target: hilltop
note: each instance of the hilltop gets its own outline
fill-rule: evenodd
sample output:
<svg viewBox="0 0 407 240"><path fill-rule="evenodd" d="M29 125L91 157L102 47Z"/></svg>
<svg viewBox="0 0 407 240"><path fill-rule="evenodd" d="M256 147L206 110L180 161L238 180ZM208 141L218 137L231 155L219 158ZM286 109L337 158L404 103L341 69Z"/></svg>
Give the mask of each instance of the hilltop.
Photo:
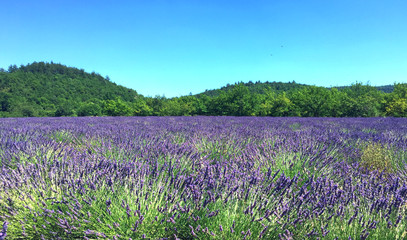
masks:
<svg viewBox="0 0 407 240"><path fill-rule="evenodd" d="M15 65L9 67L8 71L0 71L0 116L68 116L73 114L75 109L79 109L83 103L93 104L97 115L101 113L97 106L100 106L102 101L120 99L127 102L131 102L139 95L136 91L116 84L110 81L109 77L104 77L94 72L88 73L81 69L66 66L61 64L40 62L34 62L34 63L18 67Z"/></svg>
<svg viewBox="0 0 407 240"><path fill-rule="evenodd" d="M293 91L306 87L311 85L297 83L294 81L286 83L282 82L275 82L277 81L269 82L270 81L262 82L259 81L255 82L250 81L246 83L242 82L238 82L234 84L228 84L220 88L216 89L207 90L201 93L194 95L199 97L205 95L211 97L215 97L220 95L222 91L227 92L231 90L236 86L240 84L247 87L251 93L262 94L270 90L277 93ZM376 89L382 92L387 93L391 93L394 89L394 85L386 85L382 86L375 86ZM339 90L343 90L348 89L352 86L337 86L339 87L326 88L329 89L336 88Z"/></svg>
<svg viewBox="0 0 407 240"><path fill-rule="evenodd" d="M246 83L242 82L240 82L233 84L227 84L227 85L217 89L207 90L203 92L196 95L196 96L200 96L205 95L211 97L219 96L221 93L221 91L226 91L226 92L231 90L236 86L240 84L241 84L247 87L251 93L262 94L264 94L266 91L271 90L278 93L283 92L299 89L308 85L303 84L299 84L295 82L296 81L286 83L282 82L268 82L270 81L262 82L258 81L254 83L250 81Z"/></svg>

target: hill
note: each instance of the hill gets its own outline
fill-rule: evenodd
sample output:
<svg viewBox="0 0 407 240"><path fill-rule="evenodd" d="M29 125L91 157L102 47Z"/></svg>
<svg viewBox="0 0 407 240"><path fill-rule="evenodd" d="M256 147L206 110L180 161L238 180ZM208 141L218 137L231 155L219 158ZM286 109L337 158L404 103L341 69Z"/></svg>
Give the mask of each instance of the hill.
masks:
<svg viewBox="0 0 407 240"><path fill-rule="evenodd" d="M0 71L0 116L4 117L17 116L57 116L72 115L74 110L79 108L81 103L91 103L95 104L96 111L101 102L107 100L114 100L119 98L127 102L132 102L138 94L133 90L116 84L110 81L108 77L105 78L95 72L87 73L82 69L73 68L60 64L40 62L34 62L34 63L18 67L15 65L9 67L8 71Z"/></svg>
<svg viewBox="0 0 407 240"><path fill-rule="evenodd" d="M299 89L308 85L303 84L299 84L295 82L296 81L286 83L280 82L274 82L276 81L271 82L265 81L267 82L262 82L258 81L254 83L250 81L246 83L240 82L233 84L228 84L225 86L218 89L208 90L204 92L198 94L195 96L201 97L199 96L205 95L211 97L215 97L220 95L221 91L226 91L226 92L231 90L236 86L240 84L241 84L249 88L249 91L252 93L259 94L263 94L266 90L270 89L276 92L277 93L283 92L287 92L293 90Z"/></svg>
<svg viewBox="0 0 407 240"><path fill-rule="evenodd" d="M226 92L231 90L237 85L241 84L247 87L251 93L262 94L267 90L271 90L277 93L294 91L310 85L296 83L295 81L286 83L282 82L268 82L270 81L262 82L258 81L254 83L250 81L246 83L240 82L233 84L228 84L218 89L207 90L194 96L200 97L204 95L211 97L215 97L220 95L221 91L225 91ZM386 85L382 86L375 86L376 89L382 92L387 93L391 93L394 89L394 85ZM352 86L340 86L338 87L333 87L339 90L349 89ZM330 87L326 89L331 89Z"/></svg>
<svg viewBox="0 0 407 240"><path fill-rule="evenodd" d="M170 98L160 97L145 97L139 94L134 90L115 84L108 78L94 72L88 73L83 70L53 63L35 62L24 66L10 66L8 71L0 69L0 117L73 116L183 116L197 115L262 116L338 117L369 117L384 116L407 117L407 84L399 84L376 87L359 83L341 87L329 88L295 83L269 82L254 82L229 84L219 89L208 90L200 94Z"/></svg>
<svg viewBox="0 0 407 240"><path fill-rule="evenodd" d="M373 87L380 91L386 93L390 93L394 91L394 85L385 85L381 86L375 86ZM339 87L334 87L337 88L338 90L342 90L350 88L350 86L341 86Z"/></svg>

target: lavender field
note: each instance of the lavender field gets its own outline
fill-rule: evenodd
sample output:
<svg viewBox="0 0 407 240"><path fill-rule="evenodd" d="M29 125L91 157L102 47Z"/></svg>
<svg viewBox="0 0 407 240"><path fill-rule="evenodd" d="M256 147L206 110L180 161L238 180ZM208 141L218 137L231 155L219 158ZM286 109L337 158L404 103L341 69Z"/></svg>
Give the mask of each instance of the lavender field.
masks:
<svg viewBox="0 0 407 240"><path fill-rule="evenodd" d="M387 118L279 118L225 117L95 117L91 118L14 118L0 119L0 221L1 239L260 239L407 239L407 166L407 119Z"/></svg>

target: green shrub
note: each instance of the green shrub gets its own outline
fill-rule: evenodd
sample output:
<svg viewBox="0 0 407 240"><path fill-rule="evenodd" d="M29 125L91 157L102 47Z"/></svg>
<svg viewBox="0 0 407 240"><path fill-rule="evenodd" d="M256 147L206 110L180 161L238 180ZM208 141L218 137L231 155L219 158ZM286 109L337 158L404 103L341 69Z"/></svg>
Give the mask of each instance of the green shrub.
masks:
<svg viewBox="0 0 407 240"><path fill-rule="evenodd" d="M388 151L385 146L384 147L381 143L373 142L369 142L363 147L362 151L361 160L361 166L369 170L376 170L380 172L384 172L389 173L393 172L393 168L392 161L389 155Z"/></svg>

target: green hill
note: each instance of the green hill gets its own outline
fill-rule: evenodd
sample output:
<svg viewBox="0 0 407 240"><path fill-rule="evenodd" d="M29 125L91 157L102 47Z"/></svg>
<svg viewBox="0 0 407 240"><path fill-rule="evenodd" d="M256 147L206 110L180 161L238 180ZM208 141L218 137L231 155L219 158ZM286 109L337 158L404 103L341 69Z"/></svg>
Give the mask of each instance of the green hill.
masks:
<svg viewBox="0 0 407 240"><path fill-rule="evenodd" d="M278 93L283 92L299 89L308 85L295 83L295 81L286 83L280 82L271 82L265 81L267 82L262 82L258 81L254 83L250 81L246 83L240 82L233 84L232 85L228 84L225 86L218 89L208 90L202 93L195 95L198 96L198 97L204 95L211 97L219 96L221 92L222 91L226 91L226 92L231 90L236 86L240 84L242 84L247 87L248 87L251 93L262 94L267 90L270 89Z"/></svg>
<svg viewBox="0 0 407 240"><path fill-rule="evenodd" d="M380 91L386 93L390 93L394 91L394 85L385 85L383 86L377 86L373 87ZM339 87L334 87L337 88L338 90L342 90L350 88L352 86L341 86Z"/></svg>
<svg viewBox="0 0 407 240"><path fill-rule="evenodd" d="M83 69L79 69L65 66L61 64L38 62L18 67L14 65L9 67L8 71L0 71L0 117L25 116L55 116L74 115L73 111L79 108L82 103L94 103L95 107L105 100L114 100L118 98L131 103L138 94L133 90L116 84L96 73L86 73Z"/></svg>
<svg viewBox="0 0 407 240"><path fill-rule="evenodd" d="M222 91L228 92L233 89L236 85L242 84L247 87L251 93L262 94L267 90L271 90L277 93L295 91L310 85L296 83L295 81L286 83L282 82L268 82L270 81L262 82L258 81L254 83L250 81L246 83L240 82L233 84L228 84L218 89L207 90L194 96L200 97L204 95L211 97L215 97L220 95ZM387 85L383 86L376 86L375 88L380 91L386 93L391 93L394 89L394 85ZM339 90L349 89L351 86L341 86L335 87ZM331 89L330 87L326 89Z"/></svg>
<svg viewBox="0 0 407 240"><path fill-rule="evenodd" d="M398 84L375 87L358 83L347 86L331 88L313 86L291 82L240 82L191 96L186 96L170 98L160 97L145 97L139 94L134 90L115 84L108 78L96 73L88 73L84 70L53 63L36 62L23 66L10 66L7 72L0 68L0 117L65 116L151 116L213 115L254 116L291 116L314 117L359 117L386 116L407 117L407 84Z"/></svg>

